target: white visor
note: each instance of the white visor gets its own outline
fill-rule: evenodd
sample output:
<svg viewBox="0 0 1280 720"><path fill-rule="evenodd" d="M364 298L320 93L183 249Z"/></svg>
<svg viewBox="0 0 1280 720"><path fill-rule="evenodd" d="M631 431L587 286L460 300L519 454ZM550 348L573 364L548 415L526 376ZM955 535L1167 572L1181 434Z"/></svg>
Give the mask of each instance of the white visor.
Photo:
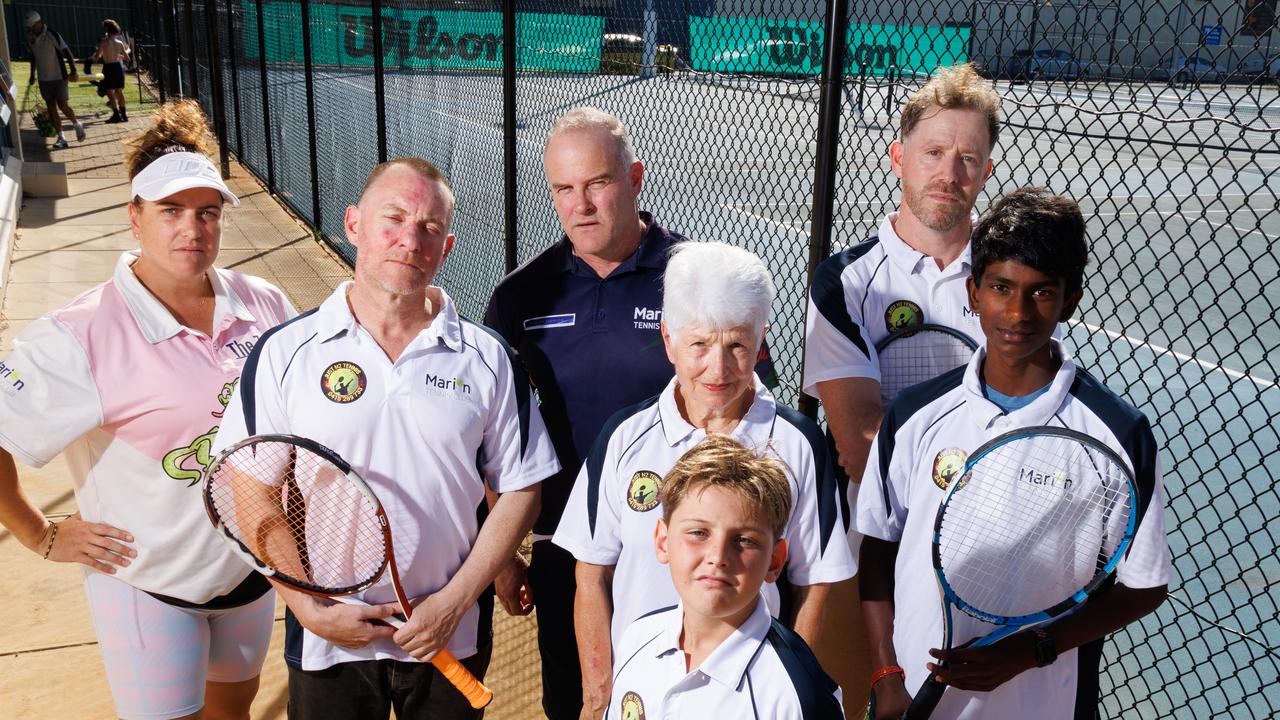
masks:
<svg viewBox="0 0 1280 720"><path fill-rule="evenodd" d="M227 188L214 164L204 154L188 152L174 152L160 156L144 168L132 181L132 194L144 200L158 201L182 191L194 188L209 188L218 190L226 201L233 206L240 205L238 197Z"/></svg>

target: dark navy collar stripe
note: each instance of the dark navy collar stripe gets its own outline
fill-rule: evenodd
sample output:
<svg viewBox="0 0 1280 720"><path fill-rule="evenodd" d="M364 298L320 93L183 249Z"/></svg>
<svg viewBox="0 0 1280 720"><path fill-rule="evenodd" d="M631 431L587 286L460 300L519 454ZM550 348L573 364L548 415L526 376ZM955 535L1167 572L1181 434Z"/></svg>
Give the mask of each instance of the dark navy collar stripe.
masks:
<svg viewBox="0 0 1280 720"><path fill-rule="evenodd" d="M320 308L316 307L272 328L263 334L250 353L241 371L241 378L239 383L242 408L248 435L256 435L256 376L261 354L269 339L282 329L292 324L315 314ZM299 347L306 344L304 341Z"/></svg>
<svg viewBox="0 0 1280 720"><path fill-rule="evenodd" d="M826 319L866 355L870 355L870 350L857 325L848 312L841 276L845 268L867 253L879 240L874 238L830 257L816 269L812 283L810 295L816 307Z"/></svg>
<svg viewBox="0 0 1280 720"><path fill-rule="evenodd" d="M629 418L643 411L656 403L660 397L656 395L639 403L623 409L614 414L603 426L585 462L588 476L587 501L589 531L594 536L604 461L607 453L609 439L619 427Z"/></svg>

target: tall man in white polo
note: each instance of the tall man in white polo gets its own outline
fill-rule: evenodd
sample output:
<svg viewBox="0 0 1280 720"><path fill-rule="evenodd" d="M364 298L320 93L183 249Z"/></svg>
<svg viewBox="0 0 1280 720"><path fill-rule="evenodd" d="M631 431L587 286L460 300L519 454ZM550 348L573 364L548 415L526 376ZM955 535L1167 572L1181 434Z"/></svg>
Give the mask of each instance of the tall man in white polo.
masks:
<svg viewBox="0 0 1280 720"><path fill-rule="evenodd" d="M999 95L968 65L936 70L932 79L913 94L901 112L899 137L889 146L890 167L903 186L900 207L883 218L877 235L825 260L814 273L808 308L802 389L822 402L848 488L844 518L853 517L853 503L873 439L883 416L875 345L899 326L929 322L957 328L981 343L984 337L976 315L969 309L965 283L970 274L970 243L973 207L993 168L991 154L997 139L1000 119ZM845 687L845 698L851 708L864 694L868 667L827 668ZM851 582L833 589L832 603L856 603L856 588ZM855 627L837 635L857 637L856 647L863 647L861 620L856 613L849 617ZM866 662L865 652L847 653L858 665ZM857 552L858 534L850 531L850 541ZM858 689L845 685L853 677Z"/></svg>
<svg viewBox="0 0 1280 720"><path fill-rule="evenodd" d="M456 240L449 231L455 199L444 177L426 161L400 158L373 169L358 204L346 210L346 237L358 250L353 282L344 283L318 308L263 335L245 364L237 400L229 406L217 441L220 448L254 433L289 433L311 438L337 451L368 482L388 512L401 577L407 594L420 600L410 621L398 632L378 622L399 609L385 582L359 595L371 608L337 604L277 586L289 607L286 632L290 718L386 718L393 708L397 718L474 718L480 715L426 660L446 646L477 676L484 676L492 641L476 603L531 527L540 505L540 482L560 469L526 378L506 345L486 328L463 320L445 291L430 284ZM488 488L498 495L482 527L477 516Z"/></svg>

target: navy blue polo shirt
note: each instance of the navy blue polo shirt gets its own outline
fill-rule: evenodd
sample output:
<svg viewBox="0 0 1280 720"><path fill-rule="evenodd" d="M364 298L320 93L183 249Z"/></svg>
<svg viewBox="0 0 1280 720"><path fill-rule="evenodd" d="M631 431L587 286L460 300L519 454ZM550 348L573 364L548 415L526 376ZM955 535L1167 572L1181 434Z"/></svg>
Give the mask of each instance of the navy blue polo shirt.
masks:
<svg viewBox="0 0 1280 720"><path fill-rule="evenodd" d="M671 246L687 239L658 225L649 213L641 212L646 229L637 250L604 279L574 254L567 236L517 268L496 286L485 314L485 324L502 335L517 352L538 392L540 409L563 469L542 483L542 509L533 531L538 535L553 535L582 461L603 425L616 411L658 394L675 373L663 346L660 327L662 316L662 279ZM766 348L755 370L768 385L776 384Z"/></svg>

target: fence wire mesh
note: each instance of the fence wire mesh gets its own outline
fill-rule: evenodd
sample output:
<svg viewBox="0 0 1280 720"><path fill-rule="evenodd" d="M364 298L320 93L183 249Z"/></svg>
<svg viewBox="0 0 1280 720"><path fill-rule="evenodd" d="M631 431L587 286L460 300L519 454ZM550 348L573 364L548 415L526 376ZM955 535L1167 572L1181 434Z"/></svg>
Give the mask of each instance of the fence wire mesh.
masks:
<svg viewBox="0 0 1280 720"><path fill-rule="evenodd" d="M775 273L779 291L770 338L786 404L798 402L808 265L814 197L829 196L835 207L829 247L835 252L872 235L900 191L886 160L902 101L938 66L972 59L1002 95L1005 122L995 154L996 170L977 209L1018 185L1039 184L1076 198L1085 210L1092 251L1084 304L1067 331L1076 359L1151 418L1162 449L1175 577L1169 600L1158 612L1118 632L1106 645L1101 712L1104 717L1273 717L1280 713L1280 570L1271 518L1280 513L1280 385L1280 351L1277 171L1280 166L1280 37L1275 26L1275 0L1247 0L1229 5L1180 0L1144 0L1138 3L1014 0L855 3L849 16L838 119L819 111L827 5L783 0L526 0L516 3L516 65L504 65L502 2L313 2L308 5L315 126L309 124L301 3L296 0L215 0L215 35L206 34L202 2L135 0L132 23L152 45L146 71L189 94L191 59L199 67L194 84L207 111L226 112L227 139L237 156L350 262L355 252L343 237L342 218L384 145L388 156L418 155L439 166L455 184L458 246L439 278L468 316L478 318L504 267L504 241L523 262L561 237L540 164L545 135L561 112L585 103L616 113L629 125L646 168L642 205L662 223L697 240L721 240L755 250ZM494 706L497 716L527 717L537 705L536 643L527 624L506 622L492 664L515 696ZM832 187L815 186L819 124L839 121L838 171ZM218 42L224 91L219 103L212 96L206 42ZM515 77L517 129L504 133L504 73ZM519 234L504 238L503 208L514 203ZM373 74L380 18L383 75ZM517 178L514 198L503 193L508 171ZM503 151L514 145L516 167L505 167Z"/></svg>

